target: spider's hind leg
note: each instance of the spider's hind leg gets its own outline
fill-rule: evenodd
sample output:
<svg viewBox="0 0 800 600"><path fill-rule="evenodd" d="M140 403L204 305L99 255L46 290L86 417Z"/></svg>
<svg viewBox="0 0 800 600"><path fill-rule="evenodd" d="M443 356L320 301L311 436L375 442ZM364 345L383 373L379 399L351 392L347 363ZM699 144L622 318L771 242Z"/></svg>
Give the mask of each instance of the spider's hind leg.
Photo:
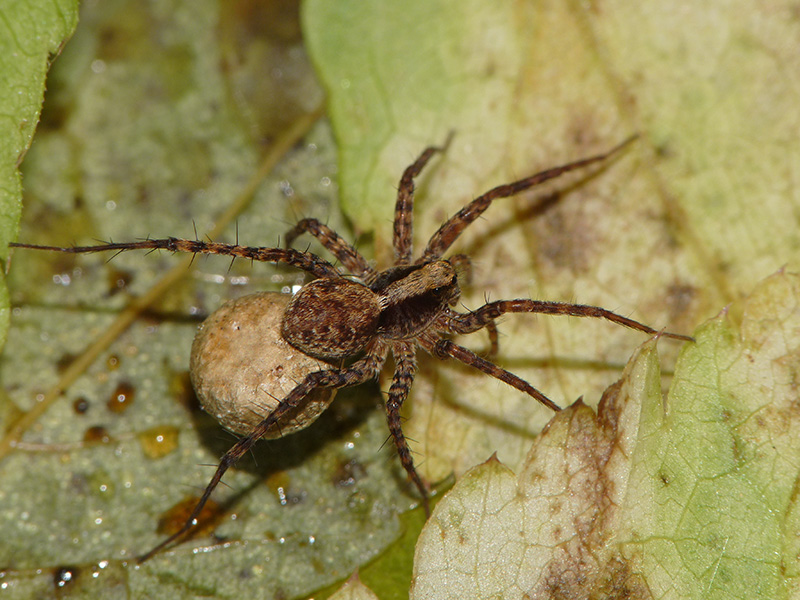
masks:
<svg viewBox="0 0 800 600"><path fill-rule="evenodd" d="M257 425L255 429L229 449L221 459L213 477L208 484L189 517L181 528L138 559L139 564L145 562L166 547L180 539L196 526L199 515L227 470L238 462L241 457L248 452L259 439L288 413L302 404L312 391L319 388L339 388L352 386L377 377L387 354L386 346L381 342L377 342L368 348L364 356L345 369L332 369L316 371L309 374L283 399L276 409Z"/></svg>
<svg viewBox="0 0 800 600"><path fill-rule="evenodd" d="M451 311L447 323L450 332L460 334L471 333L485 327L490 322L504 314L511 313L532 313L580 317L601 318L619 325L651 335L659 335L683 341L695 341L692 337L665 331L656 330L642 323L600 307L577 304L526 299L492 301L467 314L461 314Z"/></svg>
<svg viewBox="0 0 800 600"><path fill-rule="evenodd" d="M410 448L402 430L402 422L400 411L404 401L408 395L416 372L416 363L414 347L408 342L397 342L391 347L395 362L395 371L386 404L388 426L402 465L411 480L418 490L421 496L426 515L430 516L429 497L428 489L416 470Z"/></svg>
<svg viewBox="0 0 800 600"><path fill-rule="evenodd" d="M447 339L430 336L420 336L418 339L423 348L438 358L443 359L453 358L463 363L479 370L527 394L555 412L562 409L541 392L520 377L479 356L473 352Z"/></svg>

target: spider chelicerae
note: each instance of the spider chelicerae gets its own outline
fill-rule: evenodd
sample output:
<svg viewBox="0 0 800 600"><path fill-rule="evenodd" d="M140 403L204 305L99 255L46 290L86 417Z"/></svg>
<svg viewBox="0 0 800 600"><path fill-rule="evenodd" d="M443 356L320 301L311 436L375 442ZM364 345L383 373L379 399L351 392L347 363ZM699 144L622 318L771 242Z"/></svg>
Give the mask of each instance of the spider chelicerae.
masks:
<svg viewBox="0 0 800 600"><path fill-rule="evenodd" d="M359 252L330 228L313 217L301 220L288 234L285 248L259 247L172 238L65 248L16 243L11 246L74 253L160 249L197 254L218 254L266 262L283 263L302 270L315 277L292 297L281 319L281 337L297 350L328 363L330 367L310 372L278 403L276 408L226 452L221 459L215 473L183 527L140 558L142 563L186 534L194 526L201 511L226 472L266 434L302 408L312 391L322 388L344 388L377 378L390 351L394 361L394 374L385 405L389 429L401 463L428 508L428 489L416 470L410 448L403 433L400 412L415 377L417 347L440 359L454 358L525 393L555 412L561 408L523 379L454 342L447 336L488 330L493 350L497 349L497 331L494 320L507 313L534 313L601 318L652 335L658 334L680 340L692 340L689 336L660 331L600 307L567 303L522 299L493 301L464 314L453 310L460 296L459 276L470 269L466 255L442 258L461 233L497 199L511 196L568 172L606 160L633 141L632 137L605 153L574 161L495 188L477 197L442 224L416 260L412 254L414 180L435 154L444 151L445 147L429 147L403 172L397 194L393 233L394 265L382 270L373 269ZM292 242L303 233L311 234L342 264L343 270L310 252L291 249Z"/></svg>

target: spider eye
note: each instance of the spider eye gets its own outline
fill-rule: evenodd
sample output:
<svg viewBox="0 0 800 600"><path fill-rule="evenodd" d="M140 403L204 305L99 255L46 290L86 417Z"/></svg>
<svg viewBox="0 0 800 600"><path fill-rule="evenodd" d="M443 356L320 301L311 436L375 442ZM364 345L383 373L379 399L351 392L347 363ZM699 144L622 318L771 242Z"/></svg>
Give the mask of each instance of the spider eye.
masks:
<svg viewBox="0 0 800 600"><path fill-rule="evenodd" d="M457 278L454 276L447 284L435 287L431 290L434 296L441 297L458 291Z"/></svg>

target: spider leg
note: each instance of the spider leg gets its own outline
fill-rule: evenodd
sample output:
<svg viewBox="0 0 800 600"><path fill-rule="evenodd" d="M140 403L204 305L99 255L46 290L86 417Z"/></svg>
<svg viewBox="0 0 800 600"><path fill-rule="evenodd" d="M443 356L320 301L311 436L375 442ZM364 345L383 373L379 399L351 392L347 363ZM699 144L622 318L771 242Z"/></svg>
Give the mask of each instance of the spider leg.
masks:
<svg viewBox="0 0 800 600"><path fill-rule="evenodd" d="M257 441L286 413L300 405L310 392L320 387L339 388L355 385L376 377L385 361L388 350L383 342L377 341L368 351L366 355L345 369L322 370L311 373L289 393L273 412L257 425L251 433L241 439L227 451L220 461L216 471L186 522L179 531L170 536L138 559L140 564L147 560L180 538L196 525L196 521L206 503L228 469L250 450Z"/></svg>
<svg viewBox="0 0 800 600"><path fill-rule="evenodd" d="M465 206L443 224L431 238L424 252L417 262L424 263L440 258L462 233L464 229L477 219L491 204L494 200L512 196L537 185L571 171L596 163L604 161L621 150L638 137L634 136L629 138L607 152L542 171L526 178L510 183L498 186L481 195Z"/></svg>
<svg viewBox="0 0 800 600"><path fill-rule="evenodd" d="M461 314L453 311L449 311L448 329L453 333L462 334L471 333L484 327L493 320L504 314L511 313L533 313L582 317L601 318L626 327L651 335L659 335L683 341L695 341L691 336L656 330L639 322L602 308L596 306L525 299L516 299L491 302L467 314Z"/></svg>
<svg viewBox="0 0 800 600"><path fill-rule="evenodd" d="M527 394L555 412L562 409L546 396L527 382L516 375L480 357L473 352L446 339L432 336L421 336L417 339L425 349L433 355L441 359L453 358L463 363L473 367Z"/></svg>
<svg viewBox="0 0 800 600"><path fill-rule="evenodd" d="M364 278L373 275L374 271L356 249L342 238L332 229L315 218L306 218L298 222L292 230L287 233L285 245L288 249L297 237L305 233L311 234L347 268L350 273L360 278Z"/></svg>
<svg viewBox="0 0 800 600"><path fill-rule="evenodd" d="M15 247L71 253L91 253L115 250L119 252L142 249L162 249L174 252L183 252L195 254L216 254L248 259L262 262L283 263L305 271L317 277L341 277L340 273L328 262L310 253L291 249L263 247L252 247L229 244L175 238L147 239L134 242L110 243L91 246L56 247L11 242L10 246Z"/></svg>
<svg viewBox="0 0 800 600"><path fill-rule="evenodd" d="M437 147L432 146L425 149L416 160L416 161L406 168L400 180L395 208L393 243L396 265L405 265L410 264L412 255L413 222L414 178L418 176L422 170L437 152L444 152L452 139L452 132L443 146Z"/></svg>
<svg viewBox="0 0 800 600"><path fill-rule="evenodd" d="M416 362L414 349L411 343L403 341L392 344L392 351L395 361L395 370L386 405L388 425L402 465L411 480L420 492L426 513L429 517L430 512L427 488L415 468L410 449L402 430L400 411L412 385L416 370Z"/></svg>

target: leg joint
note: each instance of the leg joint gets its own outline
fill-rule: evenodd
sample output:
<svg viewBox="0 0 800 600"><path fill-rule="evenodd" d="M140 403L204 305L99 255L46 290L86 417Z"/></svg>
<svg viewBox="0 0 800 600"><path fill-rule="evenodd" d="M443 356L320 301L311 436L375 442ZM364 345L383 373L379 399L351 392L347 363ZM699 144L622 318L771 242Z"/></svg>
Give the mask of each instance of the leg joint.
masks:
<svg viewBox="0 0 800 600"><path fill-rule="evenodd" d="M440 339L436 341L433 347L433 354L438 358L443 360L451 357L450 350L453 344L450 340L444 339Z"/></svg>

